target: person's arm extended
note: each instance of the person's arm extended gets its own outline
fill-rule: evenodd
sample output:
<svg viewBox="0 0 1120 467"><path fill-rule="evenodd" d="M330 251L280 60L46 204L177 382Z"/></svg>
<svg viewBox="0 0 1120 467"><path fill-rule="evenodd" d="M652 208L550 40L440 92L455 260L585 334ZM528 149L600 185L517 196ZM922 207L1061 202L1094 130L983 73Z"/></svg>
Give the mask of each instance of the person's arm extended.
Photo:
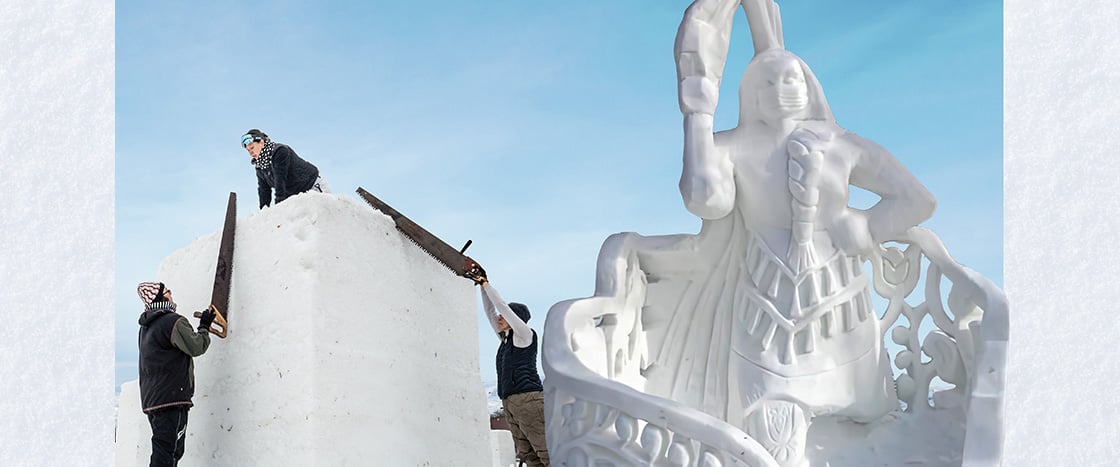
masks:
<svg viewBox="0 0 1120 467"><path fill-rule="evenodd" d="M195 330L186 318L180 317L173 328L171 339L172 345L190 356L195 357L202 355L207 350L210 343L210 339L209 332L195 332Z"/></svg>
<svg viewBox="0 0 1120 467"><path fill-rule="evenodd" d="M519 348L524 348L532 345L532 331L530 327L516 315L496 290L486 281L481 284L484 293L489 299L498 312L506 321L510 326L514 333L514 345Z"/></svg>
<svg viewBox="0 0 1120 467"><path fill-rule="evenodd" d="M287 178L291 163L293 151L288 147L284 145L277 145L272 155L272 167L274 178L276 197L276 203L278 204L292 195L289 191L287 184Z"/></svg>
<svg viewBox="0 0 1120 467"><path fill-rule="evenodd" d="M500 336L501 331L500 331L497 319L498 319L498 315L493 304L487 295L485 288L485 284L480 289L481 297L483 304L485 313L491 326L495 333Z"/></svg>
<svg viewBox="0 0 1120 467"><path fill-rule="evenodd" d="M259 210L270 205L272 200L272 189L268 182L264 178L264 176L260 170L256 170L258 181Z"/></svg>

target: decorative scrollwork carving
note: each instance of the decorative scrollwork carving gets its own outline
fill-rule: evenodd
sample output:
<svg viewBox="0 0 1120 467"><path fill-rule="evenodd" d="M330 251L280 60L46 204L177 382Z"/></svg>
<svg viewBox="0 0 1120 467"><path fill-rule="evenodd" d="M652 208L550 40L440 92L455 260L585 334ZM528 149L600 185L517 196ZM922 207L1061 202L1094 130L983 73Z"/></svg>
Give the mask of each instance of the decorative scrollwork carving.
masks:
<svg viewBox="0 0 1120 467"><path fill-rule="evenodd" d="M773 466L765 461L752 460L748 453L733 455L712 445L675 432L665 426L635 417L612 407L579 399L562 406L559 411L561 419L552 421L568 429L557 432L550 432L550 445L554 455L566 459L570 466L603 466L660 465L676 467L719 467L730 465Z"/></svg>
<svg viewBox="0 0 1120 467"><path fill-rule="evenodd" d="M937 376L960 392L966 392L971 386L970 369L974 364L974 327L969 324L981 320L983 312L977 304L976 295L982 291L973 283L952 283L948 295L950 316L945 307L942 292L942 281L952 281L945 272L946 268L963 270L962 266L954 262L945 254L929 255L927 249L943 254L945 248L931 232L915 227L899 242L907 244L905 251L892 247L879 247L871 259L876 292L888 300L888 305L880 324L884 334L889 328L892 342L904 347L894 355L894 366L904 371L895 381L898 397L907 404L907 412L930 407L928 396L932 379ZM922 301L915 306L907 302L921 280L921 265L923 258L930 263L925 272ZM937 328L924 336L920 335L920 324L928 315ZM920 355L930 357L928 362L921 362ZM898 322L901 317L906 317L906 323Z"/></svg>

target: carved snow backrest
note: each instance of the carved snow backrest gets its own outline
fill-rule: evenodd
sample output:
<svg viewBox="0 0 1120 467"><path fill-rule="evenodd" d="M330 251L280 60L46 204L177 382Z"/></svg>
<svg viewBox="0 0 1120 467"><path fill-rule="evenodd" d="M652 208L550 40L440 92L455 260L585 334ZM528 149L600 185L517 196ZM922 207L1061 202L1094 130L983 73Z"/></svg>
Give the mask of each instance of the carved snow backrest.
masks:
<svg viewBox="0 0 1120 467"><path fill-rule="evenodd" d="M891 334L890 339L904 348L893 355L894 365L904 372L895 379L899 399L907 404L907 412L930 408L928 396L931 381L935 376L954 386L954 391L967 395L966 432L963 458L966 465L998 465L1001 452L1004 375L1009 328L1008 302L1003 292L985 277L953 260L938 237L926 228L914 227L899 241L906 249L881 246L872 259L875 292L889 301L881 320L881 329ZM937 327L923 337L920 333L920 323L928 316ZM913 305L906 301L919 284L923 286L920 293L924 300ZM942 300L943 281L950 281L946 300ZM922 258L928 261L925 274L921 274ZM907 324L899 324L900 317L906 317ZM930 359L923 363L923 355Z"/></svg>
<svg viewBox="0 0 1120 467"><path fill-rule="evenodd" d="M643 315L651 310L646 294L654 294L641 265L639 251L670 247L688 236L648 237L629 233L613 235L605 242L599 258L596 296L559 303L548 314L542 347L550 453L557 459L576 459L575 465L595 465L596 460L621 465L775 465L773 459L742 431L721 420L661 396L655 387L648 393L641 371L658 341L657 333L643 328ZM954 261L935 234L917 226L891 244L880 246L870 260L874 291L888 301L879 325L901 349L892 353L892 361L902 371L896 379L896 389L908 412L929 409L928 391L934 376L956 387L953 391L966 396L967 413L964 460L966 465L998 465L1002 441L1002 400L1008 326L1008 309L1005 295L988 279ZM936 328L923 335L920 323L928 315Z"/></svg>

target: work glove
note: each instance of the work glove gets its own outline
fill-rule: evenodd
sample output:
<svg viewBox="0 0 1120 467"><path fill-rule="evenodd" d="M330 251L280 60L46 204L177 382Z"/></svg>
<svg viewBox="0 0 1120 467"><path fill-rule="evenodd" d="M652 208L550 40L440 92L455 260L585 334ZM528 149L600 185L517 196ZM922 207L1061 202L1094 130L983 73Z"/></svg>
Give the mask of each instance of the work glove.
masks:
<svg viewBox="0 0 1120 467"><path fill-rule="evenodd" d="M216 315L212 308L209 308L201 312L200 321L198 328L197 328L199 332L208 332L210 327L214 320Z"/></svg>

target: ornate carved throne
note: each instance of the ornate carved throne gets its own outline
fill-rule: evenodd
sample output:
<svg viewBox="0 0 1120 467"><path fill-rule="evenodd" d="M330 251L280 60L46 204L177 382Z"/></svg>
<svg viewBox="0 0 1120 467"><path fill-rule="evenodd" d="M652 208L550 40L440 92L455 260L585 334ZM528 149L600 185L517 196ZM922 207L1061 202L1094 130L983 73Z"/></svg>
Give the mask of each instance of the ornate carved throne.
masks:
<svg viewBox="0 0 1120 467"><path fill-rule="evenodd" d="M550 453L556 465L775 466L779 465L760 443L727 422L654 392L648 392L642 370L649 362L650 349L659 344L656 329L648 329L643 315L652 311L663 286L672 287L673 281L647 273L642 266L657 261L659 253L687 247L687 235L647 237L632 233L619 233L607 238L598 258L596 291L593 297L562 302L552 307L546 320L542 356L545 375L547 433ZM992 282L953 260L938 237L924 228L914 227L894 242L879 245L870 259L874 291L888 302L879 317L884 340L887 333L898 348L888 349L896 368L895 389L904 407L896 417L918 417L934 408L956 411L964 428L963 452L951 453L965 465L999 465L1002 436L1002 404L1006 348L1008 337L1008 308L1005 296ZM930 383L937 376L952 388L930 395ZM935 329L928 331L919 326L928 315Z"/></svg>

